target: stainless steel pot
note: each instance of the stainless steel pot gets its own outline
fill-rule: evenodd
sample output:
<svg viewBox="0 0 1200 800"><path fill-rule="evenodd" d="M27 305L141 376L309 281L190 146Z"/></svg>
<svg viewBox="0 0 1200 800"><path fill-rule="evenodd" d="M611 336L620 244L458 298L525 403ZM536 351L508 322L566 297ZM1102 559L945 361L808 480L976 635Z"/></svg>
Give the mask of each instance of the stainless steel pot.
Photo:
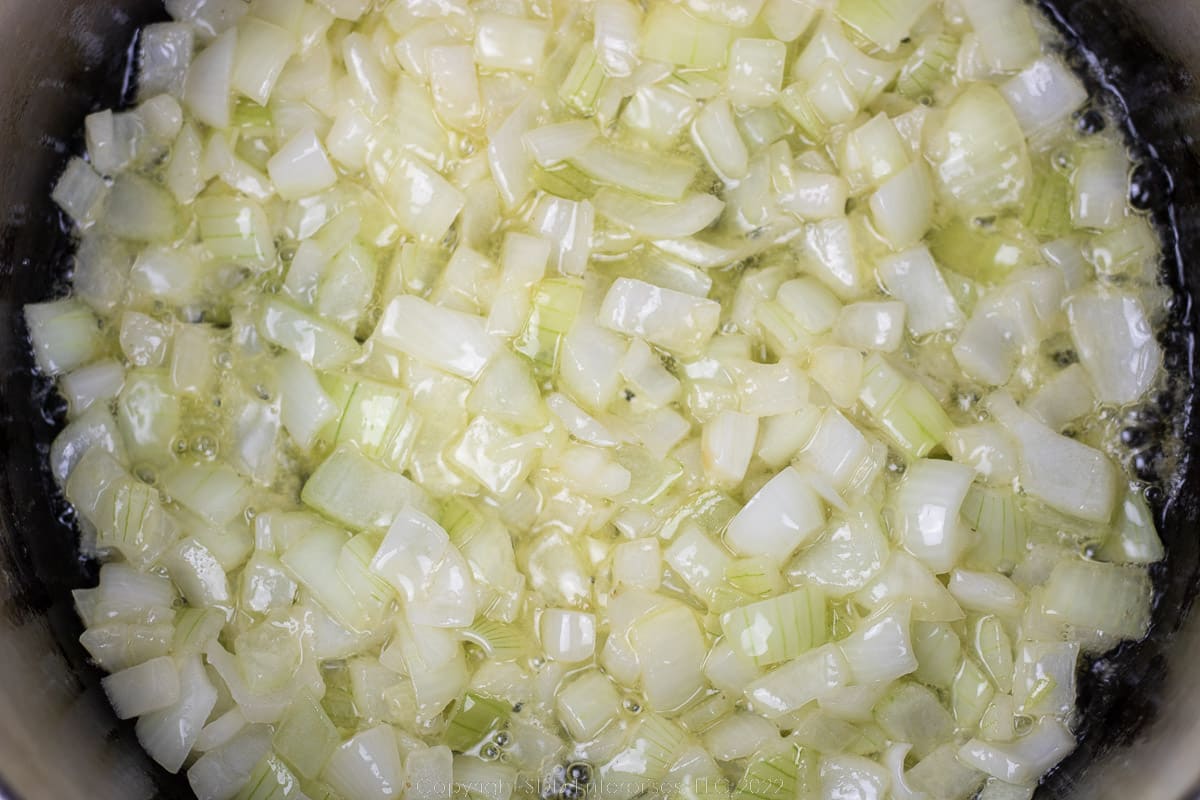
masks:
<svg viewBox="0 0 1200 800"><path fill-rule="evenodd" d="M20 310L24 303L52 296L70 262L69 244L47 195L68 154L79 149L78 130L87 111L121 102L128 48L134 29L163 15L159 0L0 0L0 697L0 797L28 800L132 800L191 797L182 777L164 775L141 753L129 724L116 722L99 688L99 673L85 660L69 591L94 582L94 568L76 559L69 515L41 464L61 411L43 383L31 376ZM1155 574L1160 596L1150 639L1121 649L1081 674L1080 747L1041 788L1038 797L1173 800L1200 796L1200 613L1190 611L1200 580L1200 431L1191 423L1197 405L1189 390L1180 393L1171 418L1141 422L1150 440L1142 462L1153 457L1156 437L1182 436L1189 454L1156 502L1170 558ZM1200 59L1200 4L1193 0L1041 0L1041 4L1075 44L1072 58L1114 102L1126 102L1141 165L1134 182L1169 236L1171 253L1164 270L1178 292L1173 313L1176 332L1166 344L1172 368L1188 390L1196 361L1192 336L1198 329L1193 303L1200 283Z"/></svg>

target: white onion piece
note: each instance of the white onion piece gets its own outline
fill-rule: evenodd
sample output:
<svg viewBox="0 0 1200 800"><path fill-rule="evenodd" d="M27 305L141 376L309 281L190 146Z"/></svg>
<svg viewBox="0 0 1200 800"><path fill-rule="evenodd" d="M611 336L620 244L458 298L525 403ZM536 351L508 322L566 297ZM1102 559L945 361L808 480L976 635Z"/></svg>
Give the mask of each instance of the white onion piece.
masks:
<svg viewBox="0 0 1200 800"><path fill-rule="evenodd" d="M281 196L289 200L317 193L332 186L338 178L322 145L313 132L309 130L299 134L282 146L267 164L267 171Z"/></svg>
<svg viewBox="0 0 1200 800"><path fill-rule="evenodd" d="M639 337L669 350L676 350L689 354L697 351L711 338L717 326L720 309L719 304L713 301L695 298L677 291L661 288L635 279L619 278L605 296L598 319L602 325L617 332Z"/></svg>
<svg viewBox="0 0 1200 800"><path fill-rule="evenodd" d="M430 364L469 379L477 378L497 351L497 342L487 334L483 320L479 317L436 306L416 297L403 296L396 298L388 305L376 329L376 335L380 341Z"/></svg>
<svg viewBox="0 0 1200 800"><path fill-rule="evenodd" d="M849 673L853 682L863 684L894 680L916 670L918 665L910 639L911 605L902 603L891 607L884 612L862 620L850 635L837 643L849 668Z"/></svg>
<svg viewBox="0 0 1200 800"><path fill-rule="evenodd" d="M655 203L612 190L602 189L594 199L596 210L614 222L626 226L638 234L653 239L686 237L694 234L713 224L724 208L724 203L712 195L700 194L690 195L675 203L669 204Z"/></svg>
<svg viewBox="0 0 1200 800"><path fill-rule="evenodd" d="M1068 306L1072 336L1079 354L1080 362L1087 371L1099 399L1103 402L1121 405L1132 402L1143 395L1153 383L1160 369L1161 353L1153 331L1140 302L1134 297L1125 293L1090 290L1073 295Z"/></svg>
<svg viewBox="0 0 1200 800"><path fill-rule="evenodd" d="M781 471L762 488L731 521L725 535L726 540L732 549L744 555L763 555L778 560L782 560L814 535L825 522L825 511L822 503L807 480L795 468L789 467Z"/></svg>
<svg viewBox="0 0 1200 800"><path fill-rule="evenodd" d="M940 331L951 330L962 325L964 318L928 248L918 247L880 261L877 268L881 281L888 292L906 305L908 310L906 323L911 334L917 337Z"/></svg>
<svg viewBox="0 0 1200 800"><path fill-rule="evenodd" d="M153 759L169 772L177 772L191 750L217 700L217 691L208 678L198 655L182 660L179 675L179 699L172 705L139 718L136 727L138 740Z"/></svg>
<svg viewBox="0 0 1200 800"><path fill-rule="evenodd" d="M200 121L215 128L225 128L229 127L232 103L231 84L237 45L237 33L231 29L210 44L196 56L188 70L183 96L184 103Z"/></svg>
<svg viewBox="0 0 1200 800"><path fill-rule="evenodd" d="M997 393L988 398L988 410L1019 441L1022 453L1020 481L1023 488L1057 510L1088 520L1107 521L1115 503L1118 478L1116 469L1104 454L1082 443L1055 433L1019 408L1007 394Z"/></svg>
<svg viewBox="0 0 1200 800"><path fill-rule="evenodd" d="M1029 732L1014 742L1006 744L985 742L979 739L972 739L962 746L958 752L959 760L1005 782L1020 784L1033 782L1063 759L1075 748L1075 739L1065 724L1052 717L1043 717L1037 721Z"/></svg>
<svg viewBox="0 0 1200 800"><path fill-rule="evenodd" d="M596 648L596 623L594 615L588 613L559 609L548 609L543 612L539 623L540 637L543 648L549 658L566 663L577 663L590 659Z"/></svg>

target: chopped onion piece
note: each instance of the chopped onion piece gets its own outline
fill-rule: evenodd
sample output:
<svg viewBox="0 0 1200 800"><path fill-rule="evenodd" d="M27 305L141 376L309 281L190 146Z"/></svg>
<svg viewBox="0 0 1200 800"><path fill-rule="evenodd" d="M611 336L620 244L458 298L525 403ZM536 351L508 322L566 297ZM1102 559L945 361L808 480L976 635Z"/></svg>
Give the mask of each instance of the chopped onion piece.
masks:
<svg viewBox="0 0 1200 800"><path fill-rule="evenodd" d="M655 286L636 279L619 278L605 296L598 319L601 324L610 329L631 336L639 336L656 345L686 354L695 353L703 347L715 331L721 306L714 301L695 298L680 292Z"/></svg>

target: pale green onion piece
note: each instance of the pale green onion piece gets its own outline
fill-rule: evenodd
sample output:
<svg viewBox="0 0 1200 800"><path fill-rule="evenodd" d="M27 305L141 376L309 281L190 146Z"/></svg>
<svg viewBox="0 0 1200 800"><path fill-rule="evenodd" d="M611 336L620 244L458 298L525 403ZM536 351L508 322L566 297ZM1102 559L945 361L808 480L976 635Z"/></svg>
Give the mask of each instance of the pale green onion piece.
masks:
<svg viewBox="0 0 1200 800"><path fill-rule="evenodd" d="M858 428L837 409L828 408L814 421L812 416L803 413L786 426L785 430L789 437L800 444L801 453L797 464L806 468L814 489L828 485L835 490L850 495L860 490L877 469L878 455L873 452L873 446ZM840 497L825 496L825 500L836 506L845 505Z"/></svg>
<svg viewBox="0 0 1200 800"><path fill-rule="evenodd" d="M463 631L462 635L465 640L479 646L491 658L498 661L507 661L515 659L525 653L529 645L519 628L513 625L484 619L477 621L469 628Z"/></svg>
<svg viewBox="0 0 1200 800"><path fill-rule="evenodd" d="M446 744L453 750L461 752L468 751L482 740L492 735L504 725L512 708L509 704L499 700L474 693L468 692L458 708L450 719L445 735Z"/></svg>
<svg viewBox="0 0 1200 800"><path fill-rule="evenodd" d="M289 768L274 753L270 753L257 764L242 791L233 800L286 800L299 791L299 781Z"/></svg>
<svg viewBox="0 0 1200 800"><path fill-rule="evenodd" d="M978 795L978 800L1032 800L1036 787L1032 786L1011 784L998 779L989 777Z"/></svg>
<svg viewBox="0 0 1200 800"><path fill-rule="evenodd" d="M1073 192L1071 203L1071 217L1076 227L1103 230L1110 230L1119 226L1128 214L1129 174L1128 162L1123 152L1113 146L1100 146L1085 149L1079 154L1072 178Z"/></svg>
<svg viewBox="0 0 1200 800"><path fill-rule="evenodd" d="M672 722L654 714L646 714L639 722L633 731L626 749L616 755L606 766L609 771L637 776L646 781L654 781L662 779L684 750L688 740L686 734Z"/></svg>
<svg viewBox="0 0 1200 800"><path fill-rule="evenodd" d="M819 173L794 171L789 172L778 192L777 198L782 207L804 220L818 220L844 216L849 192L849 188L845 180L838 176Z"/></svg>
<svg viewBox="0 0 1200 800"><path fill-rule="evenodd" d="M1055 566L1045 587L1044 608L1047 614L1079 628L1104 632L1123 638L1138 639L1144 635L1149 624L1149 605L1147 601L1152 591L1148 576L1142 571L1130 567L1077 560L1065 560ZM1093 588L1081 595L1079 587L1085 584Z"/></svg>
<svg viewBox="0 0 1200 800"><path fill-rule="evenodd" d="M567 731L578 741L591 740L618 715L620 708L620 697L612 683L602 672L589 670L573 678L556 693L556 709Z"/></svg>
<svg viewBox="0 0 1200 800"><path fill-rule="evenodd" d="M582 287L578 282L565 279L550 279L541 282L535 290L529 315L524 327L514 346L516 350L539 364L551 367L557 365L562 338L575 322L582 300Z"/></svg>
<svg viewBox="0 0 1200 800"><path fill-rule="evenodd" d="M719 721L704 733L703 740L705 750L718 761L727 762L750 756L777 737L779 731L771 722L753 713L742 711L736 711Z"/></svg>
<svg viewBox="0 0 1200 800"><path fill-rule="evenodd" d="M794 658L812 648L824 643L829 635L826 613L826 601L822 592L815 588L806 588L748 605L723 614L721 618L721 629L739 652L761 666L767 666Z"/></svg>
<svg viewBox="0 0 1200 800"><path fill-rule="evenodd" d="M495 43L481 44L478 37L474 51L469 45L441 45L427 48L426 58L435 110L444 124L454 129L467 130L479 124L482 118L483 110L476 71L475 58L481 47L487 47Z"/></svg>
<svg viewBox="0 0 1200 800"><path fill-rule="evenodd" d="M910 682L901 682L875 707L876 720L891 740L913 744L913 756L922 760L940 745L953 739L956 722L933 691L919 684Z"/></svg>
<svg viewBox="0 0 1200 800"><path fill-rule="evenodd" d="M894 51L909 34L912 28L932 3L927 0L907 0L897 3L883 3L876 0L840 0L835 11L842 21L886 51Z"/></svg>
<svg viewBox="0 0 1200 800"><path fill-rule="evenodd" d="M351 441L366 455L379 461L389 468L399 468L404 462L421 421L409 410L409 394L404 390L371 381L357 380L329 376L323 381L324 391L318 388L318 397L326 397L335 411L329 418L337 421L330 436L335 446Z"/></svg>
<svg viewBox="0 0 1200 800"><path fill-rule="evenodd" d="M179 588L181 593L190 605L218 609L226 614L233 599L233 595L227 573L210 549L193 536L180 541L163 556L162 560L171 578Z"/></svg>
<svg viewBox="0 0 1200 800"><path fill-rule="evenodd" d="M546 609L542 613L539 623L540 640L544 651L549 658L566 663L577 663L590 659L596 648L596 624L594 615L582 612L560 609Z"/></svg>
<svg viewBox="0 0 1200 800"><path fill-rule="evenodd" d="M648 198L666 200L680 200L694 181L697 171L696 167L686 162L659 156L648 151L638 150L598 141L593 141L568 160L592 179L601 183L608 184Z"/></svg>
<svg viewBox="0 0 1200 800"><path fill-rule="evenodd" d="M1089 259L1099 274L1107 276L1144 275L1151 269L1157 269L1157 261L1161 247L1158 234L1146 217L1130 217L1120 226L1096 237L1090 244Z"/></svg>
<svg viewBox="0 0 1200 800"><path fill-rule="evenodd" d="M952 424L942 407L923 385L902 375L881 356L874 354L866 360L860 398L863 405L888 436L908 455L919 458L925 456L935 447L945 441L951 430Z"/></svg>
<svg viewBox="0 0 1200 800"><path fill-rule="evenodd" d="M912 641L919 665L914 677L920 682L945 691L951 687L958 672L962 654L962 645L957 635L949 625L942 623L913 622Z"/></svg>
<svg viewBox="0 0 1200 800"><path fill-rule="evenodd" d="M981 487L976 485L969 490L962 506L962 518L979 536L968 557L969 562L995 569L1010 570L1025 556L1028 531L1028 520L1015 495L1010 489Z"/></svg>
<svg viewBox="0 0 1200 800"><path fill-rule="evenodd" d="M453 758L453 785L456 790L472 800L509 800L517 783L515 771L510 767L501 764L486 762L472 756L460 755Z"/></svg>
<svg viewBox="0 0 1200 800"><path fill-rule="evenodd" d="M907 166L910 160L907 148L890 118L885 114L878 114L849 133L842 146L842 170L854 187L877 186Z"/></svg>
<svg viewBox="0 0 1200 800"><path fill-rule="evenodd" d="M367 155L371 121L363 111L348 105L336 117L324 142L331 157L347 169L358 171L365 167Z"/></svg>
<svg viewBox="0 0 1200 800"><path fill-rule="evenodd" d="M672 146L695 117L701 103L689 94L672 85L656 84L639 88L630 99L621 115L621 124L644 138L653 145L664 148Z"/></svg>
<svg viewBox="0 0 1200 800"><path fill-rule="evenodd" d="M809 263L809 271L844 301L857 298L863 290L864 266L861 261L855 232L848 218L839 217L816 222L807 228L805 242L812 259Z"/></svg>
<svg viewBox="0 0 1200 800"><path fill-rule="evenodd" d="M599 134L597 127L587 120L575 120L531 129L521 137L524 144L536 162L543 167L551 167L576 155L591 143Z"/></svg>
<svg viewBox="0 0 1200 800"><path fill-rule="evenodd" d="M724 67L728 61L732 32L725 26L698 19L679 8L669 5L656 6L647 16L642 29L642 55L647 58L687 67L706 69Z"/></svg>
<svg viewBox="0 0 1200 800"><path fill-rule="evenodd" d="M606 80L604 68L598 57L596 50L589 44L585 44L579 50L575 60L558 91L560 98L575 110L585 116L590 116L595 112L597 98Z"/></svg>
<svg viewBox="0 0 1200 800"><path fill-rule="evenodd" d="M281 403L281 421L287 431L302 449L307 450L313 447L320 432L326 425L338 418L338 408L322 387L312 369L293 353L285 353L277 360L279 388Z"/></svg>
<svg viewBox="0 0 1200 800"><path fill-rule="evenodd" d="M34 355L39 368L43 373L52 376L71 371L88 363L99 353L100 340L98 320L86 306L74 300L64 299L25 306L25 319L32 340Z"/></svg>
<svg viewBox="0 0 1200 800"><path fill-rule="evenodd" d="M960 42L950 33L943 33L928 38L919 45L906 62L897 80L897 89L901 94L914 99L930 96L934 88L944 77L954 69Z"/></svg>
<svg viewBox="0 0 1200 800"><path fill-rule="evenodd" d="M103 226L109 233L124 239L145 242L156 242L172 239L178 225L177 210L171 194L155 183L134 174L122 174L113 181L106 203Z"/></svg>
<svg viewBox="0 0 1200 800"><path fill-rule="evenodd" d="M952 350L955 359L968 377L986 385L1004 385L1016 369L1024 348L1036 340L1036 313L1028 287L1015 283L992 290L980 299Z"/></svg>
<svg viewBox="0 0 1200 800"><path fill-rule="evenodd" d="M711 225L721 213L725 204L712 195L702 194L689 195L676 203L668 205L647 201L635 196L608 189L601 189L594 198L593 202L598 213L621 225L626 226L638 234L652 239L667 238L678 238L692 235Z"/></svg>
<svg viewBox="0 0 1200 800"><path fill-rule="evenodd" d="M366 458L351 444L339 448L317 467L304 485L301 496L303 502L328 517L352 528L384 530L390 527L399 512L409 504L419 510L429 508L429 501L424 491L402 475L382 467Z"/></svg>
<svg viewBox="0 0 1200 800"><path fill-rule="evenodd" d="M444 790L440 788L452 785L453 757L448 747L443 746L412 748L406 755L404 762L404 773L408 783L407 794L417 800L434 800L442 795Z"/></svg>
<svg viewBox="0 0 1200 800"><path fill-rule="evenodd" d="M212 196L196 200L196 214L202 242L214 256L264 266L274 258L275 250L268 221L262 209L253 200Z"/></svg>
<svg viewBox="0 0 1200 800"><path fill-rule="evenodd" d="M1037 716L1046 714L1061 715L1070 715L1075 703L1076 689L1076 670L1080 648L1077 642L1027 642L1018 643L1013 680L1013 697L1017 707L1022 713Z"/></svg>
<svg viewBox="0 0 1200 800"><path fill-rule="evenodd" d="M862 756L847 754L839 754L822 758L819 769L821 787L828 797L838 797L850 792L861 791L868 796L883 796L890 783L890 777L885 769L877 763Z"/></svg>
<svg viewBox="0 0 1200 800"><path fill-rule="evenodd" d="M500 259L501 274L499 286L494 296L487 324L488 333L511 337L518 332L529 312L530 302L530 290L544 275L553 247L546 239L521 234L511 233L506 235L502 247Z"/></svg>
<svg viewBox="0 0 1200 800"><path fill-rule="evenodd" d="M72 417L81 415L97 404L104 405L118 396L125 382L125 368L115 359L107 359L75 369L59 378L59 389L66 400Z"/></svg>
<svg viewBox="0 0 1200 800"><path fill-rule="evenodd" d="M135 367L161 367L166 357L166 351L171 339L171 331L169 327L147 315L128 311L121 315L118 335L120 347L128 362Z"/></svg>
<svg viewBox="0 0 1200 800"><path fill-rule="evenodd" d="M725 572L732 561L729 555L698 527L690 526L679 534L663 554L663 559L696 595L700 600L711 604L717 598L723 582Z"/></svg>

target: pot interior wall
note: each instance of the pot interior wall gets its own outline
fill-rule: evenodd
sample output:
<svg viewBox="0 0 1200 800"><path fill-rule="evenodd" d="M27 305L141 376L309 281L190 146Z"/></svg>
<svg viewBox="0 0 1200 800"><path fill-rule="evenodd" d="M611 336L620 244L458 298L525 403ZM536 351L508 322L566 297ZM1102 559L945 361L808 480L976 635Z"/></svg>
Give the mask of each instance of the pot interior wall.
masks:
<svg viewBox="0 0 1200 800"><path fill-rule="evenodd" d="M157 0L8 0L0 8L0 202L0 544L0 794L32 800L190 798L184 779L154 769L138 747L130 724L115 721L99 688L99 676L76 641L81 629L71 605L70 590L94 584L95 568L76 557L70 514L41 465L63 410L44 382L31 375L21 305L55 295L70 265L70 241L47 194L68 156L81 148L78 132L86 112L122 101L130 40L136 27L164 16ZM1178 333L1164 342L1180 386L1171 417L1146 423L1152 438L1185 436L1189 458L1155 503L1170 559L1154 573L1160 593L1153 632L1145 642L1123 647L1081 674L1081 746L1048 780L1038 797L1172 799L1191 796L1200 774L1200 685L1191 666L1200 654L1200 615L1189 615L1200 567L1200 434L1191 424L1195 403L1187 389L1193 373L1194 291L1200 284L1200 165L1194 148L1200 125L1194 77L1200 69L1200 8L1191 0L1130 0L1122 5L1094 0L1042 0L1041 4L1071 40L1088 46L1072 48L1071 58L1115 104L1125 103L1142 168L1137 174L1169 243L1166 277L1178 293L1171 317Z"/></svg>

